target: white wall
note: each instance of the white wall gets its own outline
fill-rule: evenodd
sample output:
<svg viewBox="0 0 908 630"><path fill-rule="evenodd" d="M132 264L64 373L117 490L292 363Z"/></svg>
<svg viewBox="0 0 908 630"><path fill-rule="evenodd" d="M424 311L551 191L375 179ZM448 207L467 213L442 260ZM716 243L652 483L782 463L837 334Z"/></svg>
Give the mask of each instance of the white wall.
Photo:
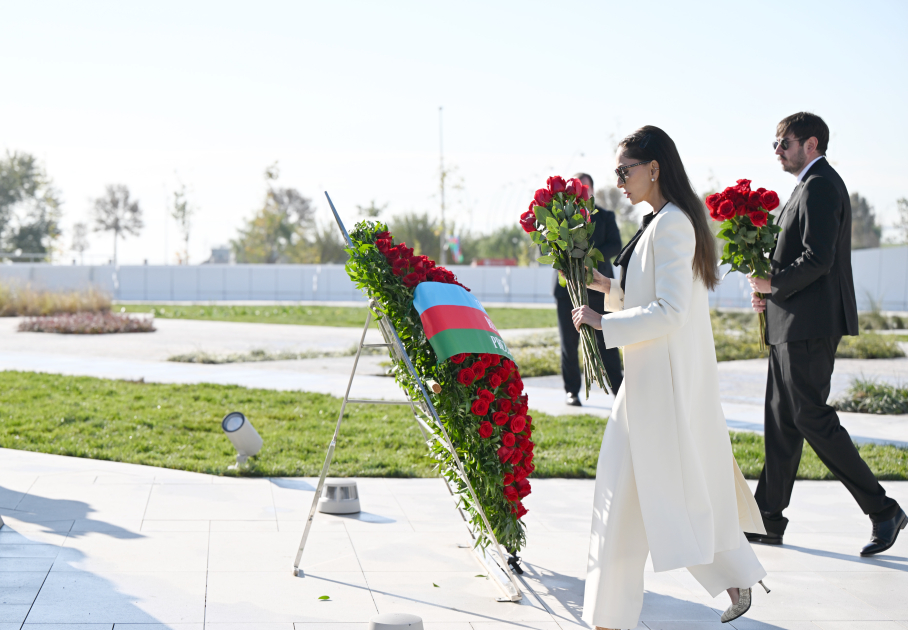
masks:
<svg viewBox="0 0 908 630"><path fill-rule="evenodd" d="M112 266L70 266L39 264L0 265L0 281L21 283L52 290L87 288L93 286L109 293L119 300L140 301L348 301L363 300L362 295L348 278L342 265L212 265L190 266L121 266L117 273ZM872 300L879 302L882 310L908 311L908 247L860 250L852 254L856 295L860 310L869 310ZM451 266L451 270L483 302L551 303L552 269L538 267L485 267ZM711 307L744 308L749 306L749 287L743 275L732 272L710 296Z"/></svg>

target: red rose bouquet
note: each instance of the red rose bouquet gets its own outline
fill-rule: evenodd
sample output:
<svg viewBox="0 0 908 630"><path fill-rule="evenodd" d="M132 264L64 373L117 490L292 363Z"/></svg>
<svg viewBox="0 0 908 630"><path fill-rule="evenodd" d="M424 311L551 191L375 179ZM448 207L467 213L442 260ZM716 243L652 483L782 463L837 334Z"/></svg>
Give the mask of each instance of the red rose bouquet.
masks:
<svg viewBox="0 0 908 630"><path fill-rule="evenodd" d="M706 204L713 220L722 222L718 237L728 242L723 247L720 263L731 265L730 271L738 271L760 278L766 278L770 270L768 254L773 247L781 228L774 223L774 218L769 212L779 206L779 198L776 192L761 188L751 191L750 180L740 179L735 186L726 188L723 192L710 195L706 198ZM759 313L760 349L765 350L765 313Z"/></svg>
<svg viewBox="0 0 908 630"><path fill-rule="evenodd" d="M547 187L537 190L528 210L521 215L520 224L540 248L542 256L537 260L541 263L548 264L561 272L560 280L567 289L574 308L588 304L587 285L593 280L592 270L605 258L589 241L595 228L590 216L596 211L587 186L577 179L564 180L561 176L554 176L547 179ZM611 388L598 347L593 329L585 324L581 326L581 346L584 369L586 397L588 398L592 382L596 382L603 389L610 392Z"/></svg>

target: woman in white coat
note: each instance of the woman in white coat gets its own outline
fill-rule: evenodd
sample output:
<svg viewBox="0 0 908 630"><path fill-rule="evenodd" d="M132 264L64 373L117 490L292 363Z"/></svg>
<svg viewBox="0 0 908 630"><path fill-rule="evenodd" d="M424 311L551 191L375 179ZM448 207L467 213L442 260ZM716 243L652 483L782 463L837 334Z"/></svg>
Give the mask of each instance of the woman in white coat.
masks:
<svg viewBox="0 0 908 630"><path fill-rule="evenodd" d="M715 245L702 204L692 188L672 139L660 129L647 125L621 141L616 158L618 185L633 205L644 201L652 208L639 231L615 260L621 267L621 283L596 273L591 288L606 293L608 314L603 316L586 306L574 310L574 323L601 329L607 347L624 347L625 379L617 395L605 433L598 462L583 619L599 628L636 628L643 603L643 574L648 553L657 572L686 567L714 598L726 590L733 601L722 617L723 622L739 617L751 606L751 588L766 575L743 533L764 531L759 511L734 458L719 397L717 365L706 292L718 282Z"/></svg>

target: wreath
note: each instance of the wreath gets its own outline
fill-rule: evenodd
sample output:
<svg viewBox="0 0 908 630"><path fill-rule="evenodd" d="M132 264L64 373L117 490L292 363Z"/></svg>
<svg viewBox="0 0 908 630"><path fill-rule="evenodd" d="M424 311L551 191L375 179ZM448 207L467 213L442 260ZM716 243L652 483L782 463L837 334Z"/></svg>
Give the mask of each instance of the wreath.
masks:
<svg viewBox="0 0 908 630"><path fill-rule="evenodd" d="M364 220L357 224L350 235L353 246L345 250L350 254L345 270L355 284L372 298L377 318L386 317L396 330L419 378L424 382L434 381L439 387L427 390L497 540L513 555L525 545L525 527L521 519L528 512L521 502L532 490L527 478L535 469L533 462L532 422L518 368L512 360L493 353L462 353L441 361L427 338L420 316L413 304L415 288L425 282L452 284L468 289L458 282L454 274L425 256L417 256L403 243L395 244L386 224ZM440 440L431 440L430 449L439 471L458 495L474 532L478 532L477 544L484 548L489 545L480 512L473 503L468 487L460 475L453 455ZM421 389L405 364L391 353L393 377L413 401L421 399Z"/></svg>

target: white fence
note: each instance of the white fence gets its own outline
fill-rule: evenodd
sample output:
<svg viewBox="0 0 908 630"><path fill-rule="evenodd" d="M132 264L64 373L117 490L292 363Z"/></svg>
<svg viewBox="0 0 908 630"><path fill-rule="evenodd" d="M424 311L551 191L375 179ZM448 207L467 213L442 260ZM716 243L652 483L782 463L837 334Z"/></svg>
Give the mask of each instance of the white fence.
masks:
<svg viewBox="0 0 908 630"><path fill-rule="evenodd" d="M95 287L112 295L118 301L179 301L202 302L231 301L360 301L364 298L348 278L342 265L212 265L190 266L122 266L117 270L111 266L61 266L42 264L0 264L0 281L20 283L51 290L68 290ZM870 310L872 300L883 310L908 311L908 247L858 250L853 253L855 288L860 310ZM553 270L539 267L485 267L451 266L451 270L481 301L489 303L552 303ZM709 299L713 307L744 308L749 306L749 286L742 274L734 273L728 275Z"/></svg>

